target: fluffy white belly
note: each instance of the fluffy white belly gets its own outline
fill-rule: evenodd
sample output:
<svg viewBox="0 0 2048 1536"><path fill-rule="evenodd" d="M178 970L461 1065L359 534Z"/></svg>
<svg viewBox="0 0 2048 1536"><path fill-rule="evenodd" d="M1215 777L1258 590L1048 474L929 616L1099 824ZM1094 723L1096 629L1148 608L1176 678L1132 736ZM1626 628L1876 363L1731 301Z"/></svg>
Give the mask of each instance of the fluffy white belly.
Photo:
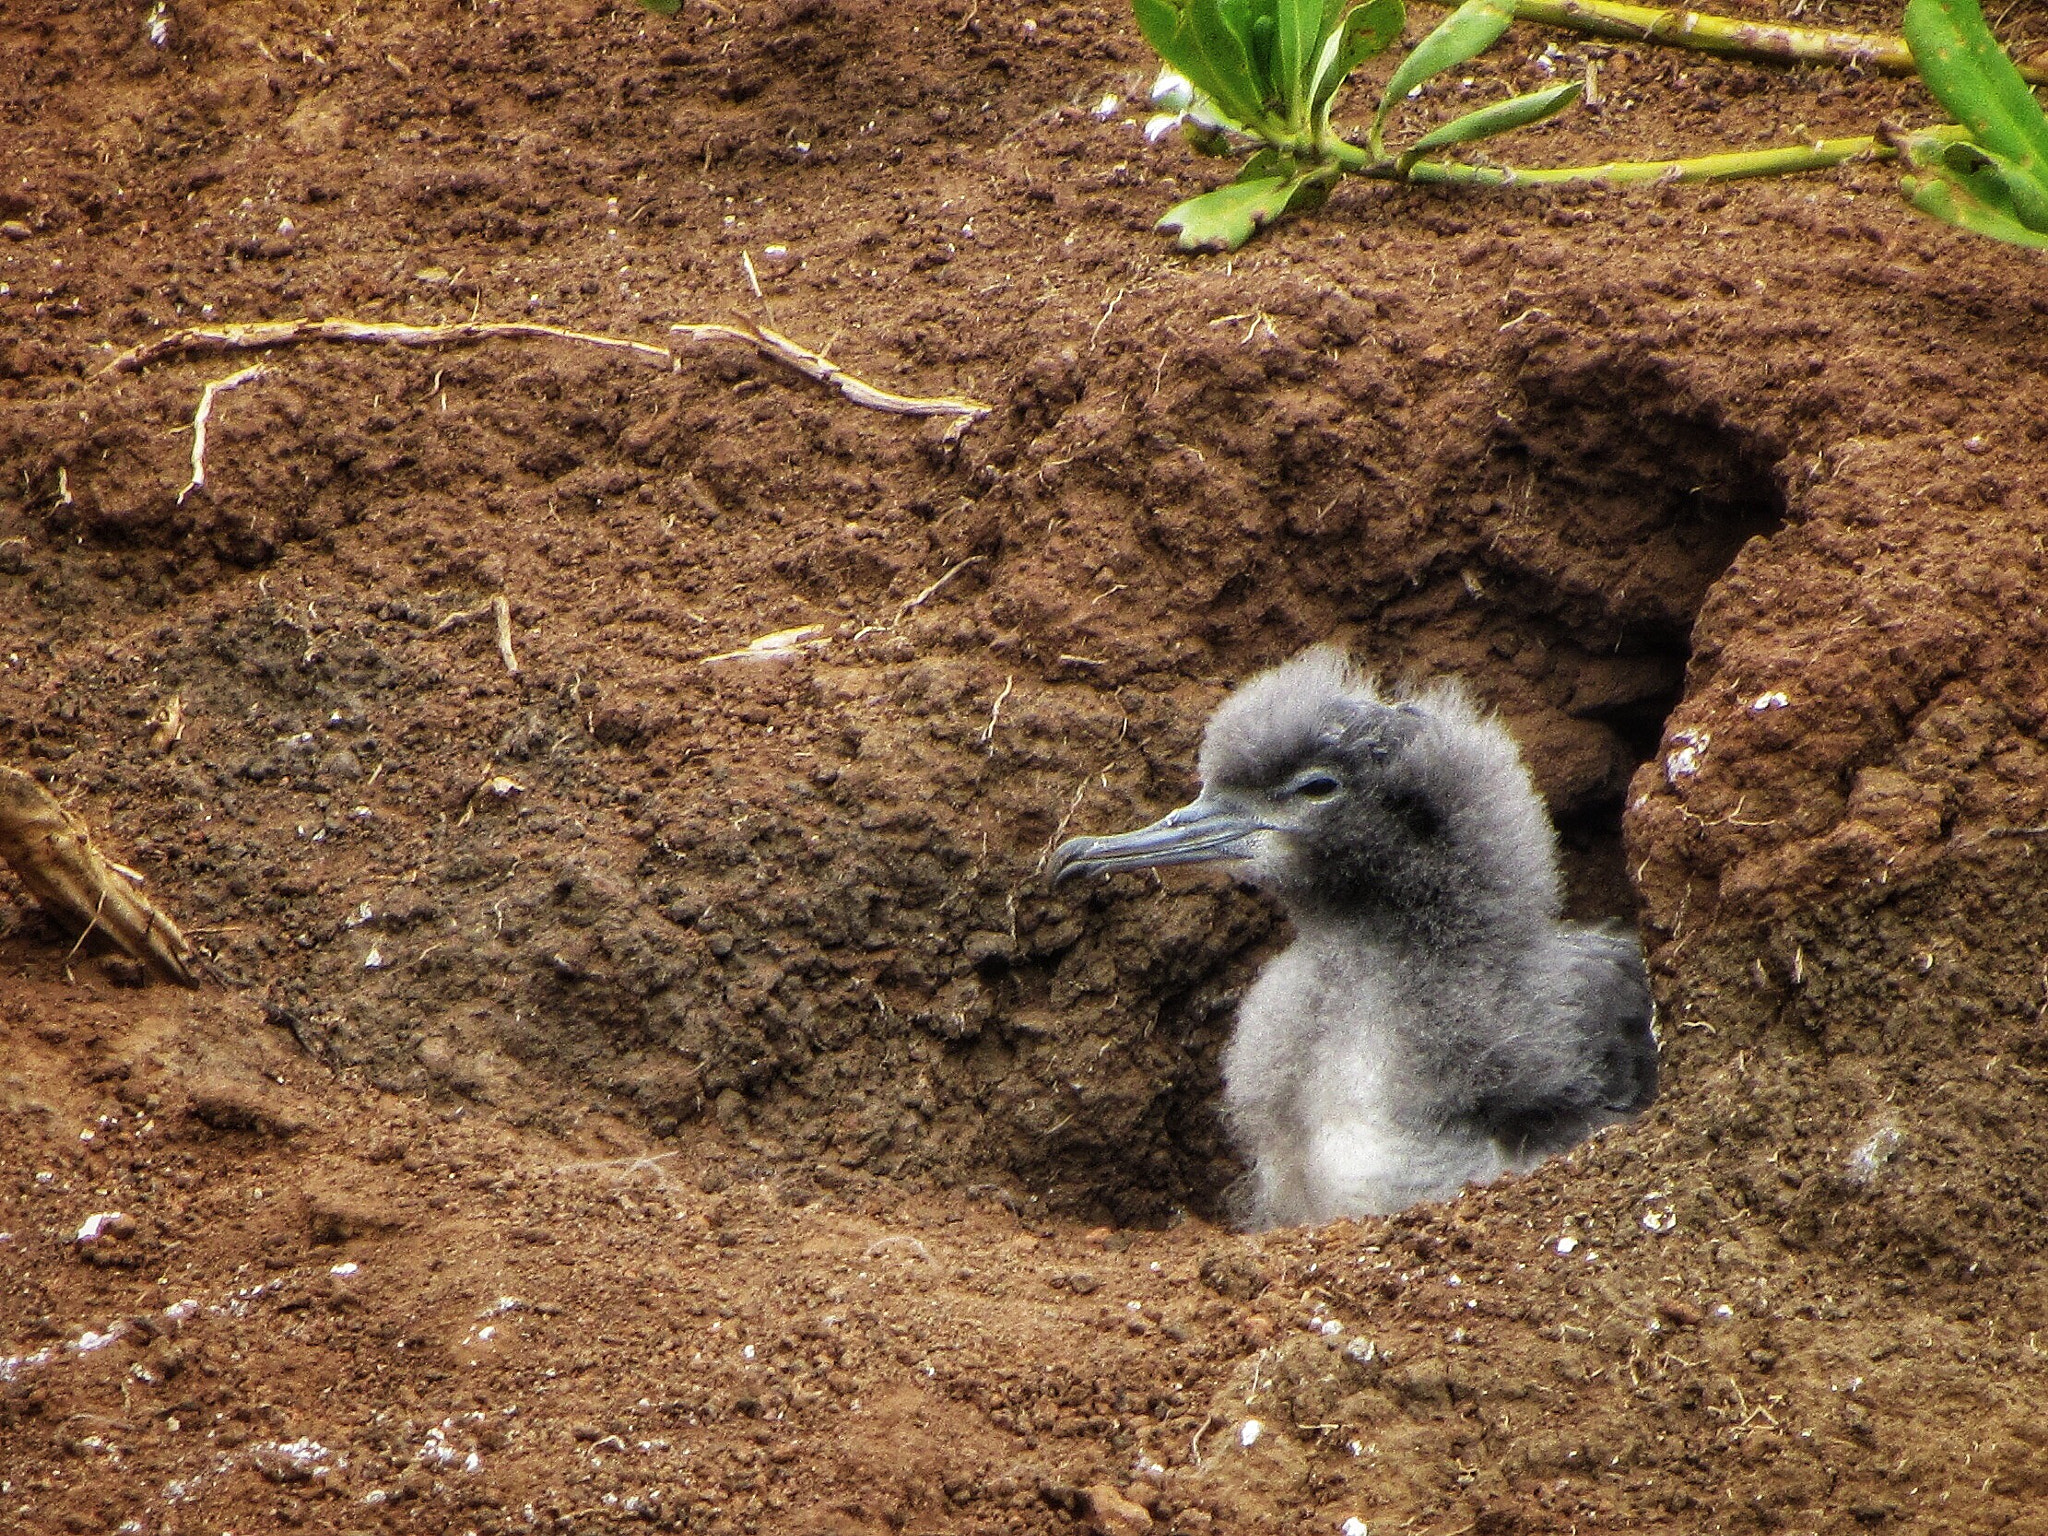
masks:
<svg viewBox="0 0 2048 1536"><path fill-rule="evenodd" d="M1391 1011L1370 968L1322 966L1297 949L1271 963L1241 1005L1238 1032L1225 1059L1225 1097L1233 1126L1251 1162L1252 1220L1257 1227L1317 1223L1349 1216L1391 1214L1421 1201L1452 1198L1466 1183L1490 1181L1510 1166L1494 1140L1474 1131L1417 1124L1417 1085L1403 1080L1404 1063L1392 1029L1375 1028ZM1340 1035L1309 1021L1334 1018L1348 1026ZM1345 1006L1331 1006L1339 991Z"/></svg>

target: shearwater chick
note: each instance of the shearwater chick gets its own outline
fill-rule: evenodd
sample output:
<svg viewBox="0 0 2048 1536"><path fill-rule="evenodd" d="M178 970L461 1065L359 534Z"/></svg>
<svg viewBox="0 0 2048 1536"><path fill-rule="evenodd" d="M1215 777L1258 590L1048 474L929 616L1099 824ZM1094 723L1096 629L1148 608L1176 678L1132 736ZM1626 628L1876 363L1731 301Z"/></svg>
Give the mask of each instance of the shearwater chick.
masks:
<svg viewBox="0 0 2048 1536"><path fill-rule="evenodd" d="M1201 796L1148 827L1118 836L1071 838L1053 855L1054 880L1082 873L1232 859L1287 909L1297 936L1247 991L1223 1064L1225 1113L1249 1166L1247 1219L1255 1229L1393 1212L1534 1165L1646 1107L1656 1095L1657 1061L1647 980L1638 940L1614 929L1563 922L1555 836L1512 737L1454 682L1385 698L1333 647L1316 647L1244 683L1209 721L1200 752Z"/></svg>

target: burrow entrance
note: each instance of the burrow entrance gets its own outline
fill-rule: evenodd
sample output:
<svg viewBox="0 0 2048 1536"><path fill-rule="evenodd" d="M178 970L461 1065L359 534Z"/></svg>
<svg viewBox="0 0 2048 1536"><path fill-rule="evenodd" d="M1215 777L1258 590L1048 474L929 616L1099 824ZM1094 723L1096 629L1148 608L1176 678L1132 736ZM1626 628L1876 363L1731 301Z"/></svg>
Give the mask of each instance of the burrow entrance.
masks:
<svg viewBox="0 0 2048 1536"><path fill-rule="evenodd" d="M1657 754L1666 723L1685 690L1693 624L1712 587L1749 543L1777 532L1787 512L1774 449L1727 422L1714 406L1680 397L1651 380L1616 369L1524 383L1520 397L1499 411L1479 453L1455 443L1439 478L1439 496L1462 514L1470 537L1443 550L1407 590L1387 595L1376 571L1329 569L1337 550L1317 549L1325 590L1339 595L1335 619L1357 655L1385 676L1458 675L1501 710L1520 741L1559 831L1572 917L1635 922L1639 903L1625 857L1622 824L1631 777ZM1258 932L1239 962L1160 1006L1158 1031L1185 1042L1190 1055L1157 1128L1173 1152L1152 1162L1172 1175L1162 1186L1132 1190L1130 1149L1064 1172L1070 1189L1085 1181L1117 1215L1147 1220L1178 1204L1216 1215L1235 1170L1215 1125L1216 1051L1228 1036L1233 1000L1257 961L1286 940L1278 924ZM1110 904L1101 902L1086 942L1144 943L1123 923L1100 926ZM1204 913L1213 922L1228 910L1220 901Z"/></svg>

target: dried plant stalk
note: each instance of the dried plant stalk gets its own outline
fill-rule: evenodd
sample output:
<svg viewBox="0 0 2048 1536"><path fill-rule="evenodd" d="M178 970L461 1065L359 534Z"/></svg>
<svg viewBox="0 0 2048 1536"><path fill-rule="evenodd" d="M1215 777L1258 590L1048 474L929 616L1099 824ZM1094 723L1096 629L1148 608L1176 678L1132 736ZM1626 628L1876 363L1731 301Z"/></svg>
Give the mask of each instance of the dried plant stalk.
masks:
<svg viewBox="0 0 2048 1536"><path fill-rule="evenodd" d="M193 949L175 925L144 896L133 881L117 871L94 846L87 827L31 777L13 768L0 767L0 855L46 911L84 935L97 926L125 951L167 979L192 988L199 983L190 965Z"/></svg>
<svg viewBox="0 0 2048 1536"><path fill-rule="evenodd" d="M845 371L828 359L768 327L748 323L736 324L673 324L669 330L693 340L732 339L752 345L767 358L786 365L805 376L836 391L853 404L884 413L911 416L950 416L958 418L963 426L988 415L993 408L987 403L966 397L912 397L887 391Z"/></svg>
<svg viewBox="0 0 2048 1536"><path fill-rule="evenodd" d="M1769 62L1796 62L1870 69L1897 74L1911 74L1916 66L1904 37L1806 27L1712 15L1677 8L1631 4L1621 0L1509 0L1517 19L1633 41L1647 41ZM2048 53L2017 62L2023 78L2034 84L2048 83ZM1449 6L1456 0L1433 0Z"/></svg>
<svg viewBox="0 0 2048 1536"><path fill-rule="evenodd" d="M497 339L541 339L564 340L626 351L667 367L674 361L668 349L629 338L580 331L528 322L468 322L423 326L335 318L324 320L301 319L181 329L157 338L118 356L100 371L104 374L134 372L165 356L186 352L232 352L324 341L375 343L413 347L471 343Z"/></svg>

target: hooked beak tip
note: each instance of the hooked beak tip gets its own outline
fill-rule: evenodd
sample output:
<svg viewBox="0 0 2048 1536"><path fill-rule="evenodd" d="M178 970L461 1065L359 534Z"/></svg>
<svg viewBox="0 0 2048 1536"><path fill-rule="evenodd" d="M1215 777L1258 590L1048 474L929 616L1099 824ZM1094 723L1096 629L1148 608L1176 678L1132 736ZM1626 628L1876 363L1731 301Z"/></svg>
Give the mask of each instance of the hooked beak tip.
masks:
<svg viewBox="0 0 2048 1536"><path fill-rule="evenodd" d="M1251 840L1271 827L1229 805L1199 799L1146 827L1118 835L1072 838L1062 843L1051 858L1049 870L1054 887L1075 875L1249 857Z"/></svg>

